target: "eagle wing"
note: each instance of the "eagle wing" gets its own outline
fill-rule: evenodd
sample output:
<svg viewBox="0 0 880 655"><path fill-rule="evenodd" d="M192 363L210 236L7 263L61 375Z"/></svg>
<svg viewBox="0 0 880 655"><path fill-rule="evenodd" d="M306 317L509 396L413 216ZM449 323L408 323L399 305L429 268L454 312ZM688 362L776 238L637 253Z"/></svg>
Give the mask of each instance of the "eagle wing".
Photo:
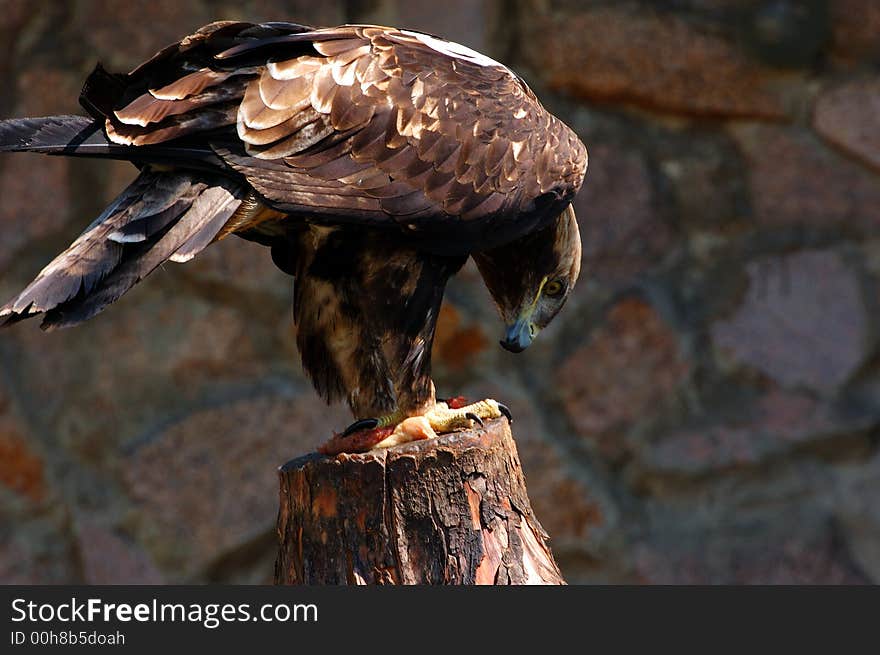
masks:
<svg viewBox="0 0 880 655"><path fill-rule="evenodd" d="M480 221L491 218L511 220L536 208L542 198L567 202L580 186L586 167L586 151L575 134L543 108L524 82L506 67L464 47L425 34L375 26L349 26L315 30L292 24L216 23L166 49L128 75L87 85L82 100L105 117L108 137L117 144L143 146L179 139L204 140L230 166L239 172L269 204L289 214L332 217L339 221L398 222L413 229L442 220Z"/></svg>

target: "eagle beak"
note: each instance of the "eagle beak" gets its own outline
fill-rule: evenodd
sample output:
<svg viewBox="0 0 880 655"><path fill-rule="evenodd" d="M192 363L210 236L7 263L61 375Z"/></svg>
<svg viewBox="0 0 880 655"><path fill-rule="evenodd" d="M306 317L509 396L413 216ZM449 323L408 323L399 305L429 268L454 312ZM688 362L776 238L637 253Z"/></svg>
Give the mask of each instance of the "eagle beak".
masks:
<svg viewBox="0 0 880 655"><path fill-rule="evenodd" d="M514 353L519 353L525 350L531 343L536 331L530 320L531 316L522 316L512 325L508 327L504 339L500 340L500 344L504 349Z"/></svg>

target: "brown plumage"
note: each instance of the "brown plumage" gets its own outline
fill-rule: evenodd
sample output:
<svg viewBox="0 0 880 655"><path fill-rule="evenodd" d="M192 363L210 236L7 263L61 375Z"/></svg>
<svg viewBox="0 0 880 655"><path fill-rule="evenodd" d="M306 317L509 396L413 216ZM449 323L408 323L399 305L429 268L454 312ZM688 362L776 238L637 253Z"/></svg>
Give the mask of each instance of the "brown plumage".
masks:
<svg viewBox="0 0 880 655"><path fill-rule="evenodd" d="M570 291L579 270L580 244L570 202L582 183L587 165L586 149L570 129L544 109L526 84L506 67L464 47L418 32L366 25L316 29L294 24L216 22L162 51L127 75L112 74L98 67L87 81L80 100L92 117L54 117L0 122L0 150L31 150L53 154L128 159L141 168L141 175L82 235L0 312L6 323L44 313L44 327L71 326L94 315L166 260L187 261L215 240L232 233L271 246L274 262L296 278L295 317L304 365L325 399L346 398L357 417L399 410L413 414L433 402L429 354L445 281L473 254L505 319L521 319L526 308L543 308L528 328L530 337L556 314ZM562 292L542 296L544 286Z"/></svg>

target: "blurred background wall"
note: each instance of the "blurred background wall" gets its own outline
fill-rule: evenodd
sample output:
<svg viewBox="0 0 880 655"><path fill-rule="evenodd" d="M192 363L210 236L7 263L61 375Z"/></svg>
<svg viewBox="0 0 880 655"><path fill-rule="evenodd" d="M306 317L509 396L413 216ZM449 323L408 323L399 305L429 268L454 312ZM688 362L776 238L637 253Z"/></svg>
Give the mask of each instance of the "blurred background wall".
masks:
<svg viewBox="0 0 880 655"><path fill-rule="evenodd" d="M468 44L517 68L548 106L578 131L591 152L587 182L576 203L585 245L583 280L557 322L523 355L510 355L496 346L501 328L474 268L467 268L449 290L435 350L438 393L500 398L510 404L533 504L569 582L708 583L851 583L880 581L880 361L876 345L880 320L880 3L873 0L676 0L645 2L553 0L238 0L234 2L163 0L85 0L51 3L0 1L0 116L77 112L78 87L97 59L112 69L127 70L165 44L214 19L291 20L321 25L375 22L418 28ZM291 280L272 266L267 250L230 238L185 266L169 264L89 325L46 335L29 322L0 334L0 582L268 582L274 557L277 464L306 452L349 421L346 410L321 405L301 371L291 334ZM81 230L134 174L131 166L17 155L0 157L0 296L10 297Z"/></svg>

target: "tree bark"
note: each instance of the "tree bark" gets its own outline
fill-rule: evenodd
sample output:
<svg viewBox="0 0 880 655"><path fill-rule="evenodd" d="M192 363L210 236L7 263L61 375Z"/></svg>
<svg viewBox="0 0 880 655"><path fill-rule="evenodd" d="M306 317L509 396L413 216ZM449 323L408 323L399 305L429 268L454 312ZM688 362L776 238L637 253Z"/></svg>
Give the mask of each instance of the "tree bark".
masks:
<svg viewBox="0 0 880 655"><path fill-rule="evenodd" d="M517 451L506 418L487 422L485 428L445 435L437 439L410 443L384 450L327 457L314 454L291 461L280 469L280 507L277 526L280 548L275 569L275 584L565 584L546 542L548 538L531 509Z"/></svg>

